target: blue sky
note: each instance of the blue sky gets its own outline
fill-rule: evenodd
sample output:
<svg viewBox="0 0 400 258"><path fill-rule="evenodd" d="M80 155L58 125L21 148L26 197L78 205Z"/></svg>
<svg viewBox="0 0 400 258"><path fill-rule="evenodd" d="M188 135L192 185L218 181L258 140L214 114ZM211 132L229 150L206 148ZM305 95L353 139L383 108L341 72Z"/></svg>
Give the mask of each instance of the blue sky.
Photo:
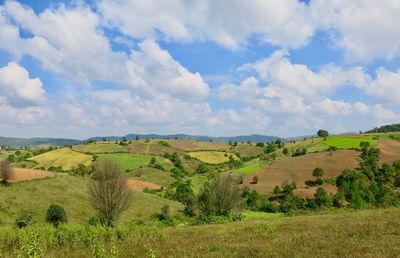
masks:
<svg viewBox="0 0 400 258"><path fill-rule="evenodd" d="M85 138L97 135L123 135L129 133L182 133L227 136L258 133L285 137L312 134L322 127L334 133L364 130L388 123L398 123L400 119L400 21L398 17L400 2L396 0L337 0L227 1L190 1L176 0L140 1L136 0L116 1L104 0L82 1L0 1L0 135L22 137L58 137Z"/></svg>

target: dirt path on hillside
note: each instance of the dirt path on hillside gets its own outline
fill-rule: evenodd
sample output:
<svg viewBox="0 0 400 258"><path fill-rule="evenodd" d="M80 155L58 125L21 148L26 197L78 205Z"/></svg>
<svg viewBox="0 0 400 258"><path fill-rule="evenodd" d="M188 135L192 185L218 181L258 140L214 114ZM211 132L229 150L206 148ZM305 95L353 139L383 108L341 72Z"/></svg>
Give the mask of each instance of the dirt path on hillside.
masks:
<svg viewBox="0 0 400 258"><path fill-rule="evenodd" d="M144 181L133 179L128 179L128 186L132 189L138 191L142 191L146 188L150 189L151 190L157 190L161 188L161 186L154 183Z"/></svg>
<svg viewBox="0 0 400 258"><path fill-rule="evenodd" d="M146 154L150 153L149 152L150 147L150 143L151 142L147 143L145 151Z"/></svg>

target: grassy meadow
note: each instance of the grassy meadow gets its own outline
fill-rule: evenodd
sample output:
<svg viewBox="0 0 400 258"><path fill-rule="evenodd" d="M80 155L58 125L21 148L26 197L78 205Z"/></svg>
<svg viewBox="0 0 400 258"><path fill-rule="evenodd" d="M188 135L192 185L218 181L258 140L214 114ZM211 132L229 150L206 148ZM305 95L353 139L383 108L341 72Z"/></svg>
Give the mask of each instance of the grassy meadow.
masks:
<svg viewBox="0 0 400 258"><path fill-rule="evenodd" d="M122 170L134 170L145 166L149 164L153 156L149 155L136 154L126 153L115 153L111 154L98 154L98 160L110 160L114 161L119 165ZM164 167L169 168L173 167L170 161L165 159L165 158L160 157L156 157L157 163L161 164Z"/></svg>

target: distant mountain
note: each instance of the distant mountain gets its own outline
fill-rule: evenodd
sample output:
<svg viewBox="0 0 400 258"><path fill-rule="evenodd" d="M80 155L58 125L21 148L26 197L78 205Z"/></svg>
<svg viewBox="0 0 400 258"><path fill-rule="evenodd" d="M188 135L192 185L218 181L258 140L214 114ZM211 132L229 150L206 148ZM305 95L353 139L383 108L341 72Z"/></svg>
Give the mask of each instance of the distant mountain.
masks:
<svg viewBox="0 0 400 258"><path fill-rule="evenodd" d="M363 132L366 133L379 133L396 132L400 132L400 124L392 124L390 125L385 125L378 128L378 127L375 128L371 130Z"/></svg>
<svg viewBox="0 0 400 258"><path fill-rule="evenodd" d="M16 138L4 137L0 137L0 146L10 146L15 148L20 147L30 147L44 145L60 146L69 145L74 145L82 143L82 141L78 140L71 139L55 138Z"/></svg>
<svg viewBox="0 0 400 258"><path fill-rule="evenodd" d="M129 134L125 136L101 136L93 137L83 141L74 139L54 138L20 138L0 137L0 146L9 146L14 148L25 147L31 147L44 145L59 146L70 145L74 145L81 144L89 140L101 141L105 138L111 141L120 141L124 137L125 137L129 140L135 140L137 135L141 139L170 139L189 140L210 141L210 139L214 142L226 142L230 141L235 142L245 142L249 141L254 142L270 142L279 139L286 140L280 137L272 136L260 135L252 134L254 135L227 137L214 137L198 135L176 134L165 135L155 134L147 134L143 135L139 134Z"/></svg>
<svg viewBox="0 0 400 258"><path fill-rule="evenodd" d="M214 142L226 142L230 141L245 142L249 141L254 142L269 142L274 141L278 139L284 139L279 137L253 134L254 135L248 135L228 137L213 137L201 135L176 134L165 135L155 134L144 134L146 135L138 134L129 134L125 136L108 136L94 137L87 140L93 140L100 141L104 138L111 141L120 141L124 137L125 137L129 140L134 140L137 136L141 139L169 139L190 140L209 141L210 139Z"/></svg>

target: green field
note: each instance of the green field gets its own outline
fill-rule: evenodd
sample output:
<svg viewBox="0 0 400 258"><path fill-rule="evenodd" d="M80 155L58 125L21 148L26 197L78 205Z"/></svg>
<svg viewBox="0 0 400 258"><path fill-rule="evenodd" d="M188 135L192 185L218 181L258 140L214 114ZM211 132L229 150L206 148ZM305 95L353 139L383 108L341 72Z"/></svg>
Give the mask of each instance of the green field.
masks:
<svg viewBox="0 0 400 258"><path fill-rule="evenodd" d="M371 137L350 137L332 136L328 136L324 142L325 146L333 146L337 148L342 149L359 148L361 142L368 142L373 146L377 144L377 140L376 140Z"/></svg>
<svg viewBox="0 0 400 258"><path fill-rule="evenodd" d="M236 170L234 171L245 175L249 175L254 173L260 170L262 167L260 163L252 163L254 164L250 164Z"/></svg>
<svg viewBox="0 0 400 258"><path fill-rule="evenodd" d="M255 157L264 153L264 148L262 147L258 147L254 145L240 144L238 144L232 151L236 153L236 152L240 154L240 157Z"/></svg>
<svg viewBox="0 0 400 258"><path fill-rule="evenodd" d="M192 157L196 158L205 163L212 164L220 164L229 161L229 157L231 156L235 159L239 159L238 158L235 154L231 153L227 153L218 151L198 151L194 152L189 152L188 154Z"/></svg>
<svg viewBox="0 0 400 258"><path fill-rule="evenodd" d="M109 153L124 152L128 152L128 146L122 146L114 143L106 142L99 142L97 143L89 143L91 144L73 146L73 150L78 151L84 153L94 153L92 154L101 153Z"/></svg>
<svg viewBox="0 0 400 258"><path fill-rule="evenodd" d="M60 175L53 178L23 182L17 183L11 187L1 188L0 195L0 221L5 225L12 225L17 217L24 211L32 212L35 222L43 225L46 210L51 203L58 203L64 206L67 212L69 223L86 223L95 213L89 202L87 187L88 179L66 175ZM133 219L140 219L149 220L152 214L159 211L164 204L170 204L173 214L181 207L180 203L164 199L157 196L141 192L133 191L132 203L129 209L123 213L120 222L125 223Z"/></svg>
<svg viewBox="0 0 400 258"><path fill-rule="evenodd" d="M166 187L173 183L176 179L172 178L169 171L160 171L160 170L149 167L144 167L146 168L141 168L136 170L133 172L129 173L129 177L131 177L134 179L139 179L145 181L150 182Z"/></svg>
<svg viewBox="0 0 400 258"><path fill-rule="evenodd" d="M47 152L43 154L29 158L28 160L32 161L37 162L37 167L43 167L47 169L52 166L56 167L61 166L65 170L69 170L73 167L82 164L87 166L92 163L92 156L90 155L83 154L79 152L74 151L69 148L62 148L53 151Z"/></svg>
<svg viewBox="0 0 400 258"><path fill-rule="evenodd" d="M145 166L149 164L153 156L149 155L136 154L124 153L115 153L113 154L98 154L98 160L104 160L106 159L114 161L119 165L122 170L134 170ZM169 169L173 166L170 161L164 158L160 157L156 157L157 163L161 164L165 169Z"/></svg>

